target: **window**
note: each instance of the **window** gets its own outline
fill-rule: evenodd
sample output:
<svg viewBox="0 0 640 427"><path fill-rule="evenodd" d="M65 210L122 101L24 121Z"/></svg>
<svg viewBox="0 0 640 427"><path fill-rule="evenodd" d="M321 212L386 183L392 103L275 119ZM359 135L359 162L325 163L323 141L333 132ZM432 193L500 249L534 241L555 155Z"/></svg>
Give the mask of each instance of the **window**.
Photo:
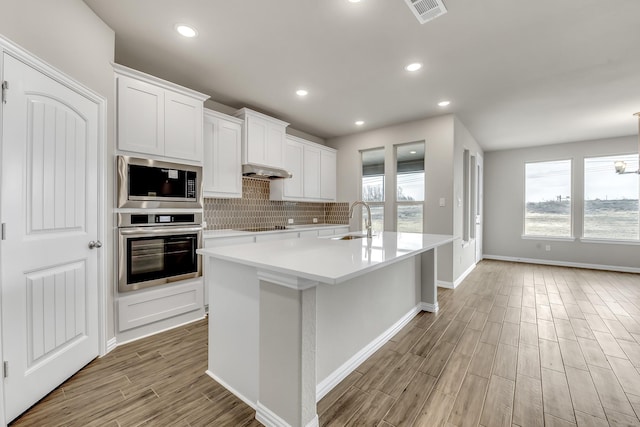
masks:
<svg viewBox="0 0 640 427"><path fill-rule="evenodd" d="M615 173L614 162L618 160L626 161L627 170L638 170L638 154L630 155L584 158L584 220L583 237L588 238L595 238L617 240L640 240L640 217L638 201L639 197L639 178L637 174L628 174L620 175Z"/></svg>
<svg viewBox="0 0 640 427"><path fill-rule="evenodd" d="M525 236L571 237L572 233L571 202L571 172L572 164L570 160L553 161L529 163L525 163L525 211L524 232Z"/></svg>
<svg viewBox="0 0 640 427"><path fill-rule="evenodd" d="M397 232L410 232L423 233L423 213L425 193L425 174L424 170L425 144L424 142L396 145L396 161L397 165L396 188Z"/></svg>
<svg viewBox="0 0 640 427"><path fill-rule="evenodd" d="M361 151L362 167L362 200L368 203L371 209L372 223L372 229L379 232L384 230L384 211L385 193L384 148ZM367 214L366 209L362 209L362 228L365 229Z"/></svg>

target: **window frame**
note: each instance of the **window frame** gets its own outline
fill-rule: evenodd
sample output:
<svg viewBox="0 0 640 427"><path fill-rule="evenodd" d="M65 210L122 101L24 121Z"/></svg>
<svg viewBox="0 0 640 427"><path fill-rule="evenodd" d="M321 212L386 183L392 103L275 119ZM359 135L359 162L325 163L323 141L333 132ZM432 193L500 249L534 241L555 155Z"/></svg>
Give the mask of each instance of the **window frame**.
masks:
<svg viewBox="0 0 640 427"><path fill-rule="evenodd" d="M587 206L586 187L587 177L586 162L590 159L596 159L613 158L627 156L637 156L638 164L640 168L640 154L632 152L626 152L622 153L607 154L593 155L584 155L582 158L582 180L583 184L582 193L582 210L581 214L582 218L582 229L579 237L580 242L589 243L625 244L628 245L640 245L640 182L638 184L638 192L637 197L639 205L638 214L638 235L633 239L620 239L612 237L590 237L585 236L586 213ZM612 161L611 170L615 175L614 165ZM636 177L640 181L640 175Z"/></svg>
<svg viewBox="0 0 640 427"><path fill-rule="evenodd" d="M394 181L393 192L394 196L392 202L393 221L394 229L397 233L398 229L398 208L401 206L421 206L422 210L422 220L420 233L424 233L425 224L424 219L427 196L426 189L427 191L426 156L426 140L418 140L418 141L396 144L393 145L394 155L393 171ZM398 198L398 147L409 145L417 144L420 143L424 145L423 167L422 171L423 175L423 187L424 193L423 200L419 201L399 201Z"/></svg>
<svg viewBox="0 0 640 427"><path fill-rule="evenodd" d="M574 164L576 160L572 157L564 157L560 158L538 160L524 161L523 168L523 190L522 225L522 239L541 240L570 241L575 241L575 218L574 211L575 203L574 190L575 182L574 175L575 169ZM527 218L527 165L541 163L553 163L555 162L569 162L569 191L570 195L569 218L569 234L565 236L538 234L527 234L526 230Z"/></svg>
<svg viewBox="0 0 640 427"><path fill-rule="evenodd" d="M360 150L359 149L360 159L360 165L359 172L360 176L359 183L359 197L368 204L370 208L378 207L382 207L383 217L383 229L379 231L384 231L384 226L386 215L387 215L386 196L388 182L387 181L386 147L382 146L380 147L376 147ZM383 201L369 201L363 200L363 180L365 176L363 173L363 153L377 150L381 150L383 154L383 171L381 175L383 178L383 189L382 193ZM367 215L366 208L360 206L361 213L358 220L359 224L358 228L362 231L365 231L365 215Z"/></svg>

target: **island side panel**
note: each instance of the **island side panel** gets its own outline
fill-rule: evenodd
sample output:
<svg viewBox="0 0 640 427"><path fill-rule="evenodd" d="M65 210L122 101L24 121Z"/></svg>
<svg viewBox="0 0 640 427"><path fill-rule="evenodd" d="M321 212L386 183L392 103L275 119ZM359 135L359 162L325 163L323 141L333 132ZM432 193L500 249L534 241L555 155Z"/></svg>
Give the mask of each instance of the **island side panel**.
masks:
<svg viewBox="0 0 640 427"><path fill-rule="evenodd" d="M417 280L416 267L419 257L413 257L336 285L320 284L317 289L317 378L319 384L349 374L338 368L368 346L402 319L409 320L417 313L420 302L420 284Z"/></svg>
<svg viewBox="0 0 640 427"><path fill-rule="evenodd" d="M208 257L208 263L205 283L209 288L209 336L208 373L248 404L255 409L258 398L259 358L259 284L255 268Z"/></svg>
<svg viewBox="0 0 640 427"><path fill-rule="evenodd" d="M263 280L260 280L260 362L259 398L256 419L267 426L271 425L301 427L317 424L315 379L316 379L316 288L312 287L305 290L297 290Z"/></svg>
<svg viewBox="0 0 640 427"><path fill-rule="evenodd" d="M431 312L437 312L439 308L437 300L437 253L438 249L434 248L421 254L420 257L421 269L420 267L421 275L420 281L421 283L421 305L423 310Z"/></svg>

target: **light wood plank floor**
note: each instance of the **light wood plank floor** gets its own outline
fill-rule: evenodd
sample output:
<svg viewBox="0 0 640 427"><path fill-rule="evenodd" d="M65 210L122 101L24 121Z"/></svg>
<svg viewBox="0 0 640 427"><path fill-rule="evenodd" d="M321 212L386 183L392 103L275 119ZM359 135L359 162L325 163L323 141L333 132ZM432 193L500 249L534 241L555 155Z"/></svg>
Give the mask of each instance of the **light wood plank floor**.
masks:
<svg viewBox="0 0 640 427"><path fill-rule="evenodd" d="M319 402L318 409L322 426L366 425L387 427L394 426L640 426L640 275L490 261L483 261L456 290L440 290L441 311L436 315L421 312L391 340ZM206 322L202 321L124 346L87 366L14 422L15 426L216 426L258 426L252 410L204 374L206 367Z"/></svg>

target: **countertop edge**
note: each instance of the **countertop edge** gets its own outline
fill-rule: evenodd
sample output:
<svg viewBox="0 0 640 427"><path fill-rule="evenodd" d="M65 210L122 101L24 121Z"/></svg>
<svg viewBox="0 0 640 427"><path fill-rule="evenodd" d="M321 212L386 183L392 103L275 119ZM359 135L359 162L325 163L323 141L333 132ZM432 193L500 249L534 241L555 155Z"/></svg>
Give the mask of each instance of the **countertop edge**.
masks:
<svg viewBox="0 0 640 427"><path fill-rule="evenodd" d="M331 285L339 284L354 278L418 255L425 252L450 243L454 241L454 237L449 235L431 235L441 238L438 242L423 247L419 249L411 250L406 253L391 259L367 266L356 271L340 276L324 276L306 272L298 269L293 269L276 266L266 263L229 256L219 252L220 248L199 249L196 253L206 256L247 266L301 278L312 280Z"/></svg>

